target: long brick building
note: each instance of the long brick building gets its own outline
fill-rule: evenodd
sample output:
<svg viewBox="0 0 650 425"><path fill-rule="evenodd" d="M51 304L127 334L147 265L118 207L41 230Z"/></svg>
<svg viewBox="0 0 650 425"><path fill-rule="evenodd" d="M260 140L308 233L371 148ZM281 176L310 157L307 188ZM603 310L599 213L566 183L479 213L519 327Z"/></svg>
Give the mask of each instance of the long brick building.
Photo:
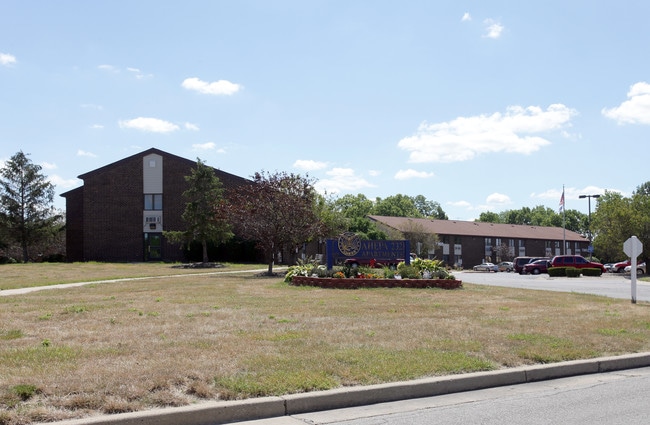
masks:
<svg viewBox="0 0 650 425"><path fill-rule="evenodd" d="M82 186L62 194L66 201L66 247L68 261L134 262L147 261L183 261L184 253L178 246L167 243L163 235L163 230L182 230L184 226L181 216L185 208L185 201L182 194L188 187L185 177L196 167L196 162L152 148L79 176L84 182ZM215 169L215 173L226 189L231 189L249 180Z"/></svg>
<svg viewBox="0 0 650 425"><path fill-rule="evenodd" d="M585 237L575 232L561 228L540 226L501 224L453 220L438 220L370 215L369 219L375 222L379 228L389 232L394 231L403 232L415 229L423 233L436 235L438 242L435 248L428 252L419 253L420 257L441 259L446 265L469 268L484 261L495 262L510 260L519 256L548 257L565 254L588 255L589 242Z"/></svg>

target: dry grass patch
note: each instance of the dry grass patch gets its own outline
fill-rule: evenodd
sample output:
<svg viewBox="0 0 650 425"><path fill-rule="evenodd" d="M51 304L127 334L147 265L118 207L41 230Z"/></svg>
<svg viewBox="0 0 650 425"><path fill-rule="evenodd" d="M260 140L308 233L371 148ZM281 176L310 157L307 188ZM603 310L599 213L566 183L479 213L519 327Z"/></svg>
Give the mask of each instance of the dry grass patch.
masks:
<svg viewBox="0 0 650 425"><path fill-rule="evenodd" d="M240 270L261 269L266 270L269 265L249 264L235 264L225 263L223 268L180 268L181 264L151 263L109 263L86 262L82 263L23 263L1 265L0 290L53 285L65 283L87 282L118 279L191 274L203 274L221 270L235 271Z"/></svg>
<svg viewBox="0 0 650 425"><path fill-rule="evenodd" d="M645 351L650 350L650 323L648 305L587 295L503 288L467 284L460 290L378 288L358 290L335 290L288 286L279 279L255 278L253 273L201 275L100 284L0 298L0 424L18 424L100 413L116 413L165 406L178 406L210 399L233 399L284 394L502 368L522 365ZM15 388L30 390L18 395Z"/></svg>

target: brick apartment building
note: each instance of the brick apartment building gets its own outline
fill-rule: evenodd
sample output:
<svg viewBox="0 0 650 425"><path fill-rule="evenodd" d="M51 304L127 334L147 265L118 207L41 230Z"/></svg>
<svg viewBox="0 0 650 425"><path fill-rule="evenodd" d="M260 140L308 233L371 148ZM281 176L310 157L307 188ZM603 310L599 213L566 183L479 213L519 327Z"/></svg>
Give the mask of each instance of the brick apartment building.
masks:
<svg viewBox="0 0 650 425"><path fill-rule="evenodd" d="M494 262L507 261L519 256L550 257L563 254L587 256L589 243L586 238L576 232L555 227L502 224L449 220L438 220L397 217L388 217L372 215L368 217L381 229L388 232L412 232L416 229L420 232L437 235L438 243L434 250L419 253L420 257L441 259L447 265L468 268L483 262ZM411 251L416 251L416 247L411 247ZM561 248L566 242L565 251Z"/></svg>
<svg viewBox="0 0 650 425"><path fill-rule="evenodd" d="M163 230L182 230L184 226L181 216L185 208L185 201L182 194L188 187L185 177L196 167L196 162L152 148L79 176L84 182L82 186L62 194L66 201L66 248L68 261L138 262L145 261L183 261L185 253L176 245L168 244L163 236ZM249 180L215 169L215 173L225 189L231 189Z"/></svg>

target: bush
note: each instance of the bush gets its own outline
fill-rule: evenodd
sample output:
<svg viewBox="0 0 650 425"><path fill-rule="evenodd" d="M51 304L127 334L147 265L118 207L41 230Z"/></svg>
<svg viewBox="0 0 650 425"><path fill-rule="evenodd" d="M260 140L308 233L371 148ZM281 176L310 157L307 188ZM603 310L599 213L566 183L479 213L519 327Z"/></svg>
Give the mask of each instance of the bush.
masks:
<svg viewBox="0 0 650 425"><path fill-rule="evenodd" d="M548 270L549 277L562 277L566 276L566 268L564 267L549 267Z"/></svg>
<svg viewBox="0 0 650 425"><path fill-rule="evenodd" d="M411 265L406 265L405 263L401 262L398 266L397 272L402 278L407 279L417 279L421 278L420 272L413 266Z"/></svg>
<svg viewBox="0 0 650 425"><path fill-rule="evenodd" d="M566 268L565 269L567 278L568 277L580 277L581 273L581 270L574 267L568 267Z"/></svg>
<svg viewBox="0 0 650 425"><path fill-rule="evenodd" d="M582 275L587 276L601 276L602 274L602 270L598 268L586 268L582 269Z"/></svg>

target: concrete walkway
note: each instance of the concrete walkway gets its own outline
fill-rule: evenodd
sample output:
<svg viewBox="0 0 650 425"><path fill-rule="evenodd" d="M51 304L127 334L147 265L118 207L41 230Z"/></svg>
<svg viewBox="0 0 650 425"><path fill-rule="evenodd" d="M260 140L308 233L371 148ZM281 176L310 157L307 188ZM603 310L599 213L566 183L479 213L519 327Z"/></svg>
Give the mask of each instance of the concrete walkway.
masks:
<svg viewBox="0 0 650 425"><path fill-rule="evenodd" d="M141 277L125 278L72 283L33 287L20 288L14 289L0 290L0 296L7 296L25 294L37 291L59 289L64 289L74 287L78 287L91 284L99 284L141 280L160 279L174 278L194 276L200 276L220 274L251 273L258 273L265 272L269 269L266 268L262 269L245 270L223 271L216 271L201 273L192 273L168 275ZM274 267L274 271L283 271L287 269L286 267Z"/></svg>

